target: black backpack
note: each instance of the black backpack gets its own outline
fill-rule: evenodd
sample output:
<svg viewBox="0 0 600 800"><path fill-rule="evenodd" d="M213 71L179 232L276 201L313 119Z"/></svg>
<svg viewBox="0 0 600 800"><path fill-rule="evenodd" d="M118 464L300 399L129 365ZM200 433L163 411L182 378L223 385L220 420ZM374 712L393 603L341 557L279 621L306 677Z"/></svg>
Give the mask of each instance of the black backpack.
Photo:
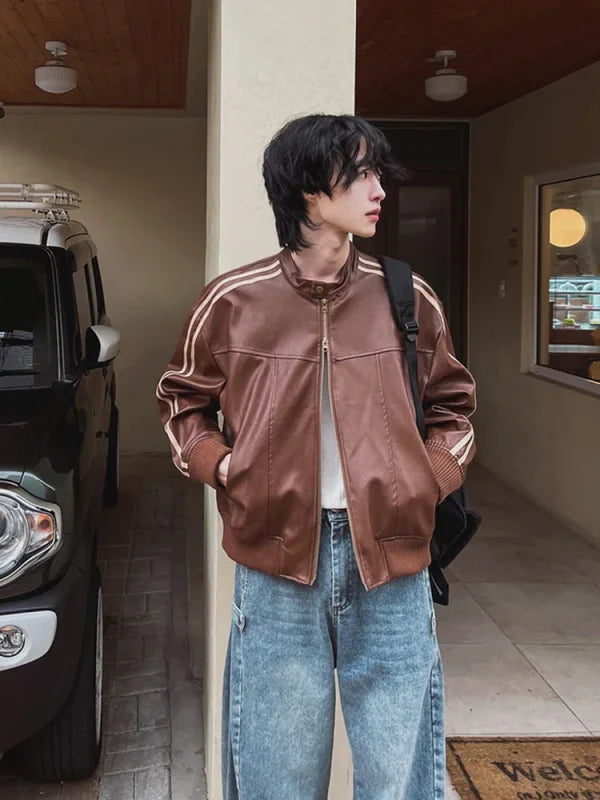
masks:
<svg viewBox="0 0 600 800"><path fill-rule="evenodd" d="M481 522L481 516L470 508L465 489L462 485L437 505L435 527L430 545L431 562L428 568L433 599L436 604L449 605L449 585L442 572L461 551L475 534ZM414 290L411 266L405 262L387 257L380 257L380 261L383 267L387 287L396 322L400 330L404 333L405 349L416 413L416 420L422 439L426 439L426 426L417 382L418 372L416 341L419 328L415 318L414 303Z"/></svg>

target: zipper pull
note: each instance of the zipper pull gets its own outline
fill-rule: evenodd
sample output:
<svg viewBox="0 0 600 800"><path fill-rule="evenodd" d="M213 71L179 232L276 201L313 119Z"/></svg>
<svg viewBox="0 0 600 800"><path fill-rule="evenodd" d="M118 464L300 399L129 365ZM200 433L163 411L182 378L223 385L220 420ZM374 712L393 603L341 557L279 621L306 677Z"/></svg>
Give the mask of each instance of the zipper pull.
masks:
<svg viewBox="0 0 600 800"><path fill-rule="evenodd" d="M328 301L325 297L320 300L321 304L323 313L326 314L328 310ZM328 353L328 343L326 335L322 338L322 348L324 353ZM325 318L325 330L325 334L327 331L327 323Z"/></svg>

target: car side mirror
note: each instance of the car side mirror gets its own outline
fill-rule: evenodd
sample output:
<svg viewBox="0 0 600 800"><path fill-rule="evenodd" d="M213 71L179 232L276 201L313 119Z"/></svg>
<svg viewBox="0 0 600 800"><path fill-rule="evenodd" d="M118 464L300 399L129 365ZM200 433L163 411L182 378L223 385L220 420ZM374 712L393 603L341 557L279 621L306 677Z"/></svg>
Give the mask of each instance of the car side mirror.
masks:
<svg viewBox="0 0 600 800"><path fill-rule="evenodd" d="M85 349L85 368L90 369L103 366L111 361L118 355L120 348L120 333L115 329L106 325L93 325L88 328L86 332Z"/></svg>

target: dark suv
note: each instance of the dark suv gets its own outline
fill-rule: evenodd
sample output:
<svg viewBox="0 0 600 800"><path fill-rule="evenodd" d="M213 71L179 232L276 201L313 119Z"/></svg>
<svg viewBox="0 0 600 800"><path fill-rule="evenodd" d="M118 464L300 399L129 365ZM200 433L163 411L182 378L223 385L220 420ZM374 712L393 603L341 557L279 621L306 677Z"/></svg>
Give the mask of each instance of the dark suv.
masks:
<svg viewBox="0 0 600 800"><path fill-rule="evenodd" d="M85 227L52 208L41 217L0 217L0 706L0 751L27 777L48 781L87 777L95 768L100 754L102 719L102 591L96 560L98 514L103 504L115 504L118 494L118 415L113 360L119 351L119 334L108 321L96 249ZM65 205L55 187L42 187L51 197L37 203ZM0 199L6 196L0 184Z"/></svg>

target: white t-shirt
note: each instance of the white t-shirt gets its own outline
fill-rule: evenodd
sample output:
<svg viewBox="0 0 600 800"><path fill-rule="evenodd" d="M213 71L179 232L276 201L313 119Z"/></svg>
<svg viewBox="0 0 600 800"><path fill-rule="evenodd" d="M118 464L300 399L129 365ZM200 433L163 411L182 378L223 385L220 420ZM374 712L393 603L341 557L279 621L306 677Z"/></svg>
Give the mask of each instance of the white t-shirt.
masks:
<svg viewBox="0 0 600 800"><path fill-rule="evenodd" d="M330 401L327 363L328 353L324 352L324 366L321 423L321 508L346 508L347 504L344 488L342 472Z"/></svg>

